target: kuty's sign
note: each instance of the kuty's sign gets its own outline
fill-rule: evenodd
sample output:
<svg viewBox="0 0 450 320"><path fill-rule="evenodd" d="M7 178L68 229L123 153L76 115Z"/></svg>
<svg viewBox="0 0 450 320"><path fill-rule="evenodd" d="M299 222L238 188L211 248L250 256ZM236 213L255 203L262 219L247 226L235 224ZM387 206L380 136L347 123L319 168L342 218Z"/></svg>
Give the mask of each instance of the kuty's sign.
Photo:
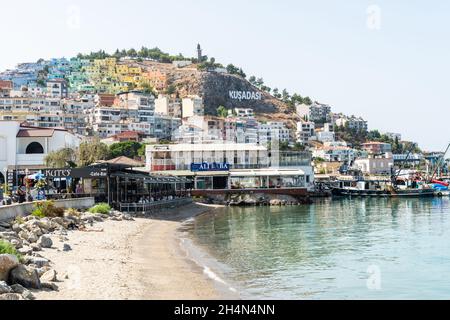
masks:
<svg viewBox="0 0 450 320"><path fill-rule="evenodd" d="M194 172L199 172L218 171L229 171L230 169L230 164L228 163L209 163L206 162L202 163L192 163L191 166L191 171Z"/></svg>
<svg viewBox="0 0 450 320"><path fill-rule="evenodd" d="M46 169L41 171L43 175L48 178L68 178L66 177L75 178L105 178L108 176L108 172L107 168L70 168L66 169Z"/></svg>

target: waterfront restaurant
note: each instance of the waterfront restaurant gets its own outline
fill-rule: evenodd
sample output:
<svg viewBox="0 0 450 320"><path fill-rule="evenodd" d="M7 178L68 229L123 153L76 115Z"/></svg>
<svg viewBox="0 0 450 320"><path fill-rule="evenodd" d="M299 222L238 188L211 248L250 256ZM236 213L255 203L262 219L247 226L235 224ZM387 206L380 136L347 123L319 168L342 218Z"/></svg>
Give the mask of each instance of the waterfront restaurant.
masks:
<svg viewBox="0 0 450 320"><path fill-rule="evenodd" d="M270 193L281 193L274 190L297 190L301 193L314 190L314 173L311 163L311 154L307 152L269 152L265 147L252 144L222 143L212 143L208 144L185 144L163 145L148 145L146 151L146 168L154 175L169 175L193 180L193 189L198 190L230 192L238 190L266 190Z"/></svg>
<svg viewBox="0 0 450 320"><path fill-rule="evenodd" d="M44 169L40 171L47 183L45 190L46 198L51 199L90 197L95 197L96 202L106 202L117 208L122 204L152 203L160 201L173 200L188 196L187 187L189 182L186 178L168 176L164 177L154 176L135 170L126 164L104 162L83 168Z"/></svg>

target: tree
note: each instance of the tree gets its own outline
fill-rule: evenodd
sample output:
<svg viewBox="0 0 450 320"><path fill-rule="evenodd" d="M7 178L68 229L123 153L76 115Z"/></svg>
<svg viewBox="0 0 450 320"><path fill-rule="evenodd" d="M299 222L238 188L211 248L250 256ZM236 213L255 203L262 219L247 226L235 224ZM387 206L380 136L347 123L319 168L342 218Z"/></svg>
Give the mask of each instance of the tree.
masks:
<svg viewBox="0 0 450 320"><path fill-rule="evenodd" d="M258 78L256 81L255 85L260 88L264 85L264 81L263 78Z"/></svg>
<svg viewBox="0 0 450 320"><path fill-rule="evenodd" d="M166 92L166 94L171 95L175 94L177 90L176 86L172 84L168 86Z"/></svg>
<svg viewBox="0 0 450 320"><path fill-rule="evenodd" d="M137 53L135 49L132 48L127 51L127 55L131 57L137 57Z"/></svg>
<svg viewBox="0 0 450 320"><path fill-rule="evenodd" d="M45 157L44 161L47 167L52 168L64 168L68 166L71 167L76 167L76 160L77 154L75 150L70 148L63 148L63 149L56 151L51 152Z"/></svg>
<svg viewBox="0 0 450 320"><path fill-rule="evenodd" d="M310 97L306 97L303 99L303 103L307 105L312 105L312 99L311 101Z"/></svg>
<svg viewBox="0 0 450 320"><path fill-rule="evenodd" d="M121 156L125 156L129 158L134 158L139 156L139 150L141 149L142 145L142 144L137 142L131 141L126 141L128 142L113 143L109 148L109 157L112 158L116 158Z"/></svg>
<svg viewBox="0 0 450 320"><path fill-rule="evenodd" d="M276 88L274 89L273 90L273 96L276 98L280 98L279 90L280 89Z"/></svg>
<svg viewBox="0 0 450 320"><path fill-rule="evenodd" d="M227 118L228 114L228 110L223 106L219 106L217 109L217 116L221 117L222 118Z"/></svg>
<svg viewBox="0 0 450 320"><path fill-rule="evenodd" d="M151 95L156 96L156 94L153 87L148 83L145 83L141 85L141 86L143 93L148 94L153 94Z"/></svg>
<svg viewBox="0 0 450 320"><path fill-rule="evenodd" d="M251 76L249 79L249 81L252 85L256 85L256 77L255 76Z"/></svg>
<svg viewBox="0 0 450 320"><path fill-rule="evenodd" d="M88 166L100 160L107 160L109 156L109 149L107 145L103 143L98 139L94 139L93 141L89 142L84 142L80 144L78 155L78 166L83 167Z"/></svg>
<svg viewBox="0 0 450 320"><path fill-rule="evenodd" d="M288 89L283 89L282 94L282 100L285 102L289 102L290 98L290 96L287 90Z"/></svg>

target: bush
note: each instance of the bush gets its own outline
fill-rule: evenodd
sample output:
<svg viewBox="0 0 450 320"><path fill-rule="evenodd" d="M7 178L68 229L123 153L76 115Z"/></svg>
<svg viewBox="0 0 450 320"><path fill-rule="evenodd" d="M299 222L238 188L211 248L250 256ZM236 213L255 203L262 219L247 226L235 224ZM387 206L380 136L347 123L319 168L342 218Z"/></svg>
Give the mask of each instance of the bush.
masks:
<svg viewBox="0 0 450 320"><path fill-rule="evenodd" d="M20 261L22 258L13 245L12 245L8 242L0 240L0 254L8 254L16 256Z"/></svg>
<svg viewBox="0 0 450 320"><path fill-rule="evenodd" d="M70 217L74 217L78 218L82 215L81 214L78 210L71 208L70 208L66 211L66 215Z"/></svg>
<svg viewBox="0 0 450 320"><path fill-rule="evenodd" d="M111 208L108 204L104 203L101 203L95 206L90 209L89 210L90 213L101 214L109 214L110 210L111 212Z"/></svg>
<svg viewBox="0 0 450 320"><path fill-rule="evenodd" d="M39 202L34 205L34 210L31 214L36 217L41 218L50 217L48 218L57 217L64 217L64 209L62 208L58 208L56 207L54 202L52 201L41 201L43 202Z"/></svg>

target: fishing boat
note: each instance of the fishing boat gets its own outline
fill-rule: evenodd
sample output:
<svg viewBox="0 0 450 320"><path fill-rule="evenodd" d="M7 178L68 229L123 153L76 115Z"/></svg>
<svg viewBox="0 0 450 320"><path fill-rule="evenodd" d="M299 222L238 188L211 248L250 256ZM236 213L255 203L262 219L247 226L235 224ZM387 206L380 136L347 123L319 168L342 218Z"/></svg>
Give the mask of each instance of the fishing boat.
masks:
<svg viewBox="0 0 450 320"><path fill-rule="evenodd" d="M331 188L333 196L369 197L431 197L435 195L435 189L429 185L415 181L407 181L406 179L402 179L393 184L388 181L370 180L350 181L346 180L342 181L337 181L337 185Z"/></svg>

